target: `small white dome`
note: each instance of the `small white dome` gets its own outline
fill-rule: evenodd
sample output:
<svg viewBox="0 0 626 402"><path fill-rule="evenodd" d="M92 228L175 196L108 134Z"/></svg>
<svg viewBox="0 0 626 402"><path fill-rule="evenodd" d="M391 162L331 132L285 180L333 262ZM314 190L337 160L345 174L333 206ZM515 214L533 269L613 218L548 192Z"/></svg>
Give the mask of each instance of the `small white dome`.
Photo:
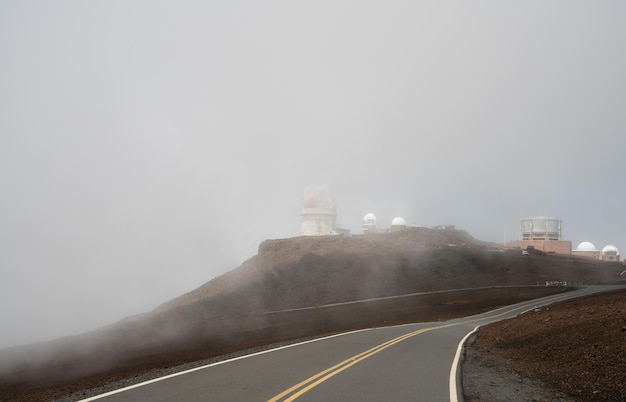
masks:
<svg viewBox="0 0 626 402"><path fill-rule="evenodd" d="M365 215L363 219L363 225L376 225L376 217L373 213L369 213Z"/></svg>
<svg viewBox="0 0 626 402"><path fill-rule="evenodd" d="M405 226L407 225L405 220L401 217L395 217L392 221L391 226Z"/></svg>
<svg viewBox="0 0 626 402"><path fill-rule="evenodd" d="M619 254L619 251L617 247L613 245L606 245L602 250L602 254Z"/></svg>
<svg viewBox="0 0 626 402"><path fill-rule="evenodd" d="M576 251L597 251L595 245L594 246L591 242L585 241L583 241L577 246Z"/></svg>

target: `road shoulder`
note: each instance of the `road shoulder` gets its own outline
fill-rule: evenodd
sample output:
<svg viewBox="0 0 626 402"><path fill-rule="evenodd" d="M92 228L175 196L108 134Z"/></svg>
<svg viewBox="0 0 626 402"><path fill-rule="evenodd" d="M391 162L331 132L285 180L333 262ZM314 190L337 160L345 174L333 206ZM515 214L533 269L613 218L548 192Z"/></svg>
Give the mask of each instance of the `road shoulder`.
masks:
<svg viewBox="0 0 626 402"><path fill-rule="evenodd" d="M464 357L461 368L461 375L464 397L466 402L479 401L510 401L514 400L525 401L571 401L562 393L553 391L540 382L527 378L521 377L508 367L506 363L494 355L480 347L475 341L480 334L480 329L477 333L468 338L464 352Z"/></svg>

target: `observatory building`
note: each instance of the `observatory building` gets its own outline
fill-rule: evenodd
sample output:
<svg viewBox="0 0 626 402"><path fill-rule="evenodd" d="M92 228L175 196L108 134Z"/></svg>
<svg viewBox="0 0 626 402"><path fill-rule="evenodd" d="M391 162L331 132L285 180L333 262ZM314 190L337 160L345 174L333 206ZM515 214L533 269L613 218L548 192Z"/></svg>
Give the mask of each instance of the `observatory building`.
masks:
<svg viewBox="0 0 626 402"><path fill-rule="evenodd" d="M309 186L305 188L304 194L303 205L301 213L301 234L307 236L329 235L336 233L336 221L337 213L334 195L328 185L320 185L318 186Z"/></svg>
<svg viewBox="0 0 626 402"><path fill-rule="evenodd" d="M377 233L377 229L376 216L372 213L367 213L364 217L362 221L363 233L367 234L368 233Z"/></svg>
<svg viewBox="0 0 626 402"><path fill-rule="evenodd" d="M555 240L560 242L562 234L561 227L562 221L555 218L545 217L537 217L533 218L529 218L521 220L521 240L535 241L536 240L551 241Z"/></svg>
<svg viewBox="0 0 626 402"><path fill-rule="evenodd" d="M619 251L617 247L613 245L606 245L602 250L600 259L604 261L614 261L619 262L620 260L620 255Z"/></svg>
<svg viewBox="0 0 626 402"><path fill-rule="evenodd" d="M393 232L399 231L406 230L407 226L407 224L405 220L401 217L395 217L392 221L390 231Z"/></svg>
<svg viewBox="0 0 626 402"><path fill-rule="evenodd" d="M583 241L577 246L575 250L571 250L573 255L596 259L600 259L601 251L596 249L596 246L592 243L588 241Z"/></svg>
<svg viewBox="0 0 626 402"><path fill-rule="evenodd" d="M573 255L585 257L605 261L611 261L620 262L620 253L617 247L613 245L609 245L605 246L602 250L598 250L593 243L587 241L583 241L578 245L576 249L572 251Z"/></svg>
<svg viewBox="0 0 626 402"><path fill-rule="evenodd" d="M620 261L620 254L618 248L612 245L608 245L601 250L597 249L595 245L588 241L583 241L572 251L571 242L562 240L562 221L556 218L540 216L521 220L520 225L520 239L516 241L512 241L509 245L514 247L518 247L522 249L532 248L546 252L561 254L565 254L605 261Z"/></svg>
<svg viewBox="0 0 626 402"><path fill-rule="evenodd" d="M370 234L385 233L401 231L407 229L407 224L405 220L401 217L396 217L392 220L390 228L377 228L377 220L376 216L372 213L367 213L364 217L362 222L363 234Z"/></svg>
<svg viewBox="0 0 626 402"><path fill-rule="evenodd" d="M546 252L551 252L561 254L571 254L571 241L566 241L562 240L562 220L550 217L541 216L537 217L529 218L520 221L520 239L516 241L511 242L511 245L523 249L532 248Z"/></svg>

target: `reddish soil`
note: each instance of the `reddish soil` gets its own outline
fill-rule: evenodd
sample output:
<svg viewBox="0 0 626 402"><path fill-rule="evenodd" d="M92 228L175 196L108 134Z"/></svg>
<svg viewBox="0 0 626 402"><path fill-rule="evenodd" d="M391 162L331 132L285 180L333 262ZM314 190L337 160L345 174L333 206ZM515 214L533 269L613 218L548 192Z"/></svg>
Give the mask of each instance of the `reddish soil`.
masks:
<svg viewBox="0 0 626 402"><path fill-rule="evenodd" d="M519 250L505 250L498 246L478 241L462 231L415 228L404 232L372 236L299 238L265 241L259 248L259 254L233 270L143 316L135 317L84 335L0 351L0 400L48 400L77 391L148 372L272 343L358 328L421 321L441 320L475 313L560 290L543 286L547 280L577 284L622 283L619 275L624 265L535 252L523 257ZM488 289L447 292L304 310L283 311L388 296L479 287ZM493 286L519 286L515 290ZM94 360L102 364L93 368Z"/></svg>
<svg viewBox="0 0 626 402"><path fill-rule="evenodd" d="M513 319L492 324L481 328L475 341L467 346L480 358L469 363L470 367L464 367L464 383L467 401L492 400L506 400L507 390L500 396L501 388L513 379L514 387L521 387L520 382L527 381L540 386L547 400L588 401L626 401L626 290L572 300L536 310ZM493 384L484 385L479 376L490 378ZM496 371L496 378L491 371Z"/></svg>

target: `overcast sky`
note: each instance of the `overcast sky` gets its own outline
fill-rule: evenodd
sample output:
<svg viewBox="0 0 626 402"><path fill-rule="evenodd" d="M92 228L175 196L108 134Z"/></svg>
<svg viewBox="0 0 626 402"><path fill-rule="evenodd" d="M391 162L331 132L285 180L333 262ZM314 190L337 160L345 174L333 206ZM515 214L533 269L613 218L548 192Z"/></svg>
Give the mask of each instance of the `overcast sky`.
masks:
<svg viewBox="0 0 626 402"><path fill-rule="evenodd" d="M361 217L372 211L384 227L397 215L419 226L453 224L481 240L499 241L518 239L520 219L541 214L563 219L563 236L575 246L585 239L600 248L612 243L626 253L626 184L626 3L622 1L227 1L1 1L0 10L0 347L78 333L145 311L198 286L253 256L261 240L299 235L302 195L306 185L327 184L334 189L341 226L361 234Z"/></svg>

